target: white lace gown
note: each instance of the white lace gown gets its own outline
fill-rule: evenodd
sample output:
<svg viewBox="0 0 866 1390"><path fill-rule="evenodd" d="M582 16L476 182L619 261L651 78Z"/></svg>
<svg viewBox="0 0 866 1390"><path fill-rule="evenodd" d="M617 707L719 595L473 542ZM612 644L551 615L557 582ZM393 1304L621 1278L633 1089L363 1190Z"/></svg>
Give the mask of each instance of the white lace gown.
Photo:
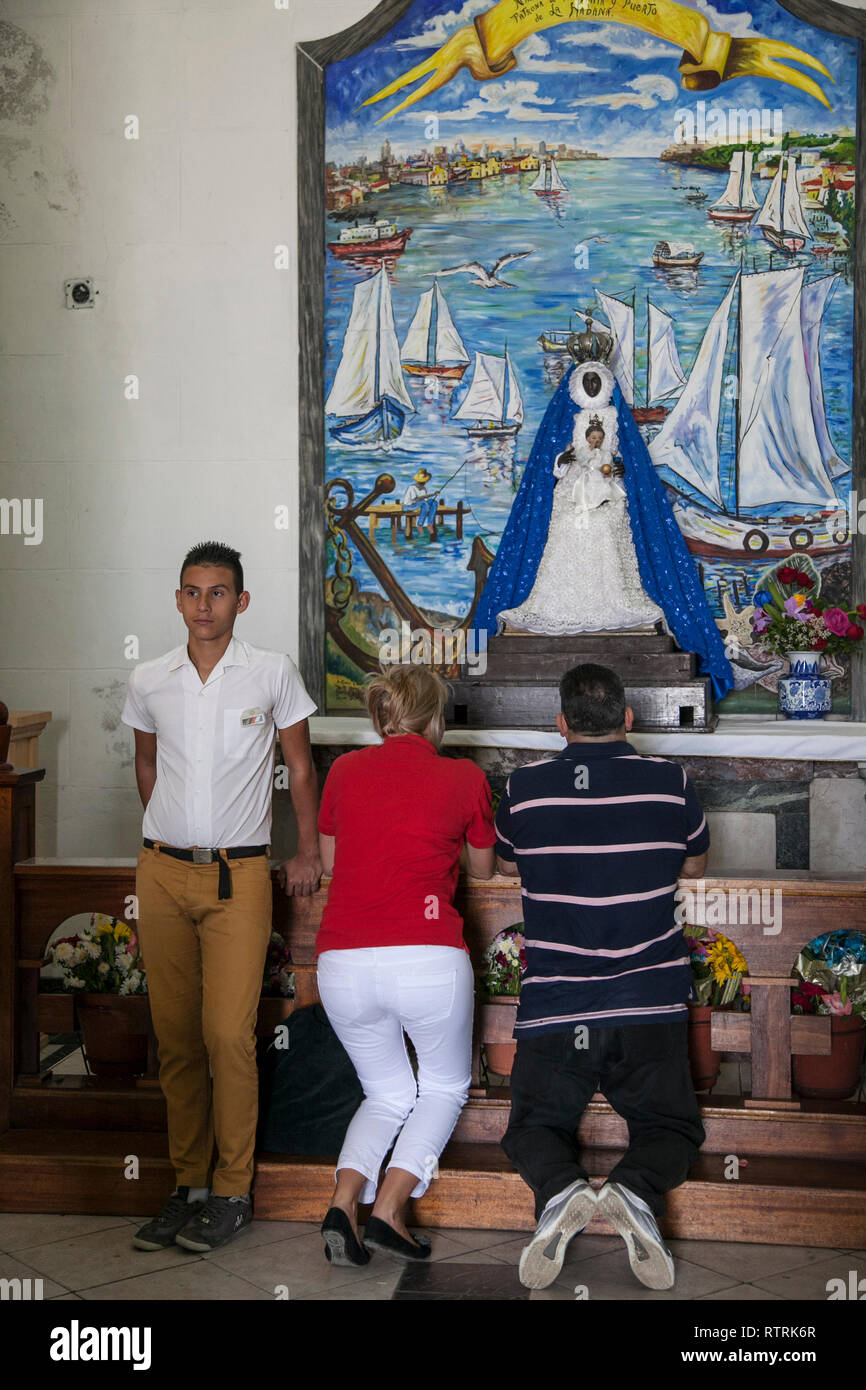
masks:
<svg viewBox="0 0 866 1390"><path fill-rule="evenodd" d="M573 464L553 466L558 479L555 486L548 536L532 590L520 606L499 612L500 630L507 623L510 628L537 634L560 635L632 628L654 623L663 617L662 611L643 591L629 523L625 490L617 478L602 475L601 465L613 462L610 450L582 448Z"/></svg>

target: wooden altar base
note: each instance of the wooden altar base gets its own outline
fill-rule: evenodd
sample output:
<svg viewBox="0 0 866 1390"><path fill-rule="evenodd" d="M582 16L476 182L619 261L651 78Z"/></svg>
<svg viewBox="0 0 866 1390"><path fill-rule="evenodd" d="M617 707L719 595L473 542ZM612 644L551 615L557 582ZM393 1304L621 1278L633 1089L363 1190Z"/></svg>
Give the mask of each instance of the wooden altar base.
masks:
<svg viewBox="0 0 866 1390"><path fill-rule="evenodd" d="M750 1159L735 1183L726 1178L726 1156L703 1152L686 1182L669 1194L662 1229L668 1238L855 1248L866 1245L866 1205L863 1201L863 1164L851 1161L763 1156ZM126 1131L11 1130L0 1139L0 1209L14 1212L111 1214L145 1218L159 1210L174 1185L165 1135ZM497 1144L451 1141L441 1159L438 1172L424 1197L414 1203L410 1222L426 1227L530 1231L535 1228L532 1195ZM256 1219L320 1222L333 1190L334 1157L296 1157L263 1154L258 1157L253 1191ZM620 1158L620 1149L590 1149L585 1156L591 1181L597 1188ZM132 1153L139 1158L140 1176L134 1181L124 1178L124 1165ZM611 1234L611 1227L598 1215L586 1229L590 1234Z"/></svg>
<svg viewBox="0 0 866 1390"><path fill-rule="evenodd" d="M452 691L445 717L450 726L542 728L553 724L560 709L558 685L563 672L576 665L590 662L611 668L624 680L627 701L635 713L635 730L711 730L716 725L709 679L695 675L695 656L679 650L671 637L649 630L557 637L508 632L490 639L486 652L486 670L480 675L465 667L459 679L451 682Z"/></svg>

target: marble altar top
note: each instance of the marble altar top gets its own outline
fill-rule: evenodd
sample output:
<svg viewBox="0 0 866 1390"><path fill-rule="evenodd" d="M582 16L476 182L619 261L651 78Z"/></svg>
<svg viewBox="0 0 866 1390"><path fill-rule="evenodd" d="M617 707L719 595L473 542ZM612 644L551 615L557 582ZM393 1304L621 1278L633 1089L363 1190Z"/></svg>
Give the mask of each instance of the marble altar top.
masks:
<svg viewBox="0 0 866 1390"><path fill-rule="evenodd" d="M639 752L664 756L724 757L818 761L854 761L866 765L866 723L831 718L811 721L721 715L716 730L710 733L697 731L632 733L629 740ZM446 731L444 743L452 747L520 748L558 751L565 743L555 730L460 728ZM380 742L368 719L360 715L313 717L309 720L312 744L358 746Z"/></svg>

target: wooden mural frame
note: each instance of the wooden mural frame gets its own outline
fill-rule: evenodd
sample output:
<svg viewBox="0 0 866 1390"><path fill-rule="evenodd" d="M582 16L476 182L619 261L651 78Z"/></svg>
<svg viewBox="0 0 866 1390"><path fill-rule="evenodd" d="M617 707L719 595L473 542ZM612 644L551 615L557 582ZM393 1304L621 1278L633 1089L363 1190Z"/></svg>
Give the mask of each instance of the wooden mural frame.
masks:
<svg viewBox="0 0 866 1390"><path fill-rule="evenodd" d="M375 10L354 25L331 37L297 44L299 366L299 666L307 688L323 713L327 709L325 584L326 580L324 371L325 249L322 233L325 216L326 69L331 65L357 53L384 36L410 9L415 0L382 0ZM795 17L827 32L860 41L857 92L855 242L853 250L854 322L852 441L852 490L866 498L866 78L863 43L866 38L866 13L829 0L778 0ZM852 536L852 604L866 603L866 533ZM866 657L859 655L851 661L851 720L866 721Z"/></svg>

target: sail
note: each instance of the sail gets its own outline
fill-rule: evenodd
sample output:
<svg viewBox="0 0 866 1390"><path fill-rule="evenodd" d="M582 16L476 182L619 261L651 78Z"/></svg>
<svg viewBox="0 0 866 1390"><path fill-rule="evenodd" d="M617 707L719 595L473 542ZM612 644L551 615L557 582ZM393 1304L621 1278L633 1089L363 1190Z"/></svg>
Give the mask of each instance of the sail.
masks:
<svg viewBox="0 0 866 1390"><path fill-rule="evenodd" d="M835 504L834 489L823 460L812 416L812 398L801 325L801 302L804 268L785 269L742 276L739 386L738 499L740 507L771 506L782 502L824 507Z"/></svg>
<svg viewBox="0 0 866 1390"><path fill-rule="evenodd" d="M721 197L711 207L716 208L738 208L742 206L740 199L740 193L743 169L743 152L740 148L732 153L729 174L728 183Z"/></svg>
<svg viewBox="0 0 866 1390"><path fill-rule="evenodd" d="M549 175L547 186L550 191L565 191L566 185L560 175L557 167L555 161L551 158L548 165Z"/></svg>
<svg viewBox="0 0 866 1390"><path fill-rule="evenodd" d="M707 327L685 387L659 433L649 445L650 456L657 466L665 465L721 508L722 502L719 475L718 435L723 371L732 301L739 278L739 272Z"/></svg>
<svg viewBox="0 0 866 1390"><path fill-rule="evenodd" d="M755 225L761 228L765 228L781 233L783 161L780 157L779 166L773 178L762 207L757 216Z"/></svg>
<svg viewBox="0 0 866 1390"><path fill-rule="evenodd" d="M685 377L679 360L674 333L673 319L648 300L648 370L647 403L677 393L685 383Z"/></svg>
<svg viewBox="0 0 866 1390"><path fill-rule="evenodd" d="M609 325L615 339L615 345L610 358L609 364L619 384L628 405L632 406L634 402L634 310L632 306L616 298L597 291L597 297L607 317Z"/></svg>
<svg viewBox="0 0 866 1390"><path fill-rule="evenodd" d="M824 312L830 295L838 279L839 275L828 275L803 286L801 298L801 325L806 366L810 387L812 418L822 459L833 479L848 471L850 465L840 458L830 435L824 399L820 359L820 330Z"/></svg>
<svg viewBox="0 0 866 1390"><path fill-rule="evenodd" d="M510 357L504 358L476 351L472 379L467 393L459 407L453 414L452 419L511 421L523 422L523 407L521 395Z"/></svg>
<svg viewBox="0 0 866 1390"><path fill-rule="evenodd" d="M546 165L543 161L539 167L538 173L532 183L529 185L530 191L542 192L547 190L548 185L545 185Z"/></svg>
<svg viewBox="0 0 866 1390"><path fill-rule="evenodd" d="M434 299L437 308L435 330L435 361L437 365L455 365L459 363L468 364L470 359L463 342L454 324L446 301L437 281L434 287Z"/></svg>
<svg viewBox="0 0 866 1390"><path fill-rule="evenodd" d="M503 407L503 390L505 374L505 364L504 359L476 351L472 379L469 389L460 406L453 414L453 419L501 419Z"/></svg>
<svg viewBox="0 0 866 1390"><path fill-rule="evenodd" d="M741 198L741 207L745 209L756 209L759 205L751 183L753 163L753 153L748 148L745 152L745 161L743 174Z"/></svg>
<svg viewBox="0 0 866 1390"><path fill-rule="evenodd" d="M503 418L510 422L522 423L524 415L522 397L512 361L506 350L507 375L506 373L507 393L504 403Z"/></svg>
<svg viewBox="0 0 866 1390"><path fill-rule="evenodd" d="M783 209L783 232L787 235L793 235L809 240L813 237L804 219L798 181L796 159L790 156L787 161L787 176L785 186Z"/></svg>
<svg viewBox="0 0 866 1390"><path fill-rule="evenodd" d="M326 414L342 417L361 416L371 411L386 394L414 413L414 407L403 380L387 275L383 265L380 272L355 286L351 315L343 342L340 361L325 407Z"/></svg>
<svg viewBox="0 0 866 1390"><path fill-rule="evenodd" d="M434 288L421 294L418 306L407 333L401 352L401 361L405 364L431 364L428 339L431 321L431 311L434 294Z"/></svg>

